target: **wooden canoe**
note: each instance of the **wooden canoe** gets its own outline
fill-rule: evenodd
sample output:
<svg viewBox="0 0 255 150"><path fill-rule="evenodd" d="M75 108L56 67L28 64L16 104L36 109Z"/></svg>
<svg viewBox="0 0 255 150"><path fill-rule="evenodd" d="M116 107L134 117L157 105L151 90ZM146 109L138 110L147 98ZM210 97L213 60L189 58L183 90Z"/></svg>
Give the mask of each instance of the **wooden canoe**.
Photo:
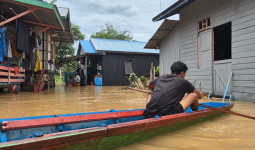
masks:
<svg viewBox="0 0 255 150"><path fill-rule="evenodd" d="M85 113L58 115L20 118L6 119L0 119L1 124L0 145L0 149L16 150L21 149L90 149L111 149L150 138L154 136L177 130L187 126L189 126L210 118L217 116L223 113L218 111L199 106L199 111L193 112L190 108L185 112L183 113L146 119L142 116L144 109L114 111L114 110L103 112ZM233 106L233 104L227 103L222 103L210 102L208 103L202 103L202 104L223 109L230 110Z"/></svg>

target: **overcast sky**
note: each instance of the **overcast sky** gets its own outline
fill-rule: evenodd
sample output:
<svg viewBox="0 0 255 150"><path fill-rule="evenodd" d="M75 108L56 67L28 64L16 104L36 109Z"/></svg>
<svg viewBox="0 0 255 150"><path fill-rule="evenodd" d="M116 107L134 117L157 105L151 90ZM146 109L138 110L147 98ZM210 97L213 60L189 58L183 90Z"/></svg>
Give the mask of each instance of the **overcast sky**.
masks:
<svg viewBox="0 0 255 150"><path fill-rule="evenodd" d="M161 12L177 1L178 0L58 0L55 4L59 7L65 7L70 8L71 22L81 27L81 31L86 35L86 40L90 40L90 35L100 30L104 27L105 23L110 23L120 31L129 30L133 36L133 40L148 42L148 41L156 31L161 23L161 21L157 22L153 22L151 19ZM174 16L167 19L178 19L178 16Z"/></svg>

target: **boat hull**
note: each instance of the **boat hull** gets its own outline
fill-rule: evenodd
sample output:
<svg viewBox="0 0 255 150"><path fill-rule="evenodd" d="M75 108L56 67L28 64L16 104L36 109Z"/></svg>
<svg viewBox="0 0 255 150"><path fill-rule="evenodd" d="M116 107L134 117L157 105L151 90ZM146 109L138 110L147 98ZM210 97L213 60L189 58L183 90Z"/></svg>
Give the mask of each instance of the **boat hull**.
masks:
<svg viewBox="0 0 255 150"><path fill-rule="evenodd" d="M210 119L224 113L217 111L209 109L204 109L197 112L187 113L183 113L156 118L146 119L128 122L108 125L106 126L89 128L63 132L49 134L39 137L28 139L8 142L0 144L0 149L11 149L15 150L20 149L85 149L112 149L121 146L148 139L155 136L173 131L178 130L185 127L193 125L205 120ZM223 107L223 108L228 110L232 108L234 104L230 104Z"/></svg>

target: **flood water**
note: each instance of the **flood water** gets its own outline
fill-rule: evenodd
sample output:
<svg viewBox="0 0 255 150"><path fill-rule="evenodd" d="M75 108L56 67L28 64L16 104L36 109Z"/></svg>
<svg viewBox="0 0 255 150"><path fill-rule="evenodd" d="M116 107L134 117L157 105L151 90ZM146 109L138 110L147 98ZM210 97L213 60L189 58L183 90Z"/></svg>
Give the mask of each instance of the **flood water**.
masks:
<svg viewBox="0 0 255 150"><path fill-rule="evenodd" d="M146 94L126 89L125 87L111 86L113 87L96 87L92 86L82 87L76 87L59 85L56 87L39 93L27 92L23 91L18 94L0 93L0 118L12 118L34 116L67 114L68 113L76 113L100 111L107 111L113 109L117 110L130 109L136 109L145 108ZM253 142L255 142L255 120L253 120L237 116L227 114L201 123L173 132L152 138L148 140L118 148L118 150L127 150L131 149L140 150L166 150L179 149L200 150L204 149L213 150L250 150L255 149L255 146ZM252 116L255 116L255 103L247 102L234 101L234 106L233 111ZM205 98L199 102L208 102L208 98ZM221 101L216 99L211 99L211 101Z"/></svg>

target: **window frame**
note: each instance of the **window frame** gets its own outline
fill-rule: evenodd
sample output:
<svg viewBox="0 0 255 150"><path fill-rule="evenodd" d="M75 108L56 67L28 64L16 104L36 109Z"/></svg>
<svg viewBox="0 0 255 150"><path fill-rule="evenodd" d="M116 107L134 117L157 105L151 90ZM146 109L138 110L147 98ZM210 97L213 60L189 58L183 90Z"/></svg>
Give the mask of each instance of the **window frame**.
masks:
<svg viewBox="0 0 255 150"><path fill-rule="evenodd" d="M129 74L133 73L132 63L131 60L126 60L128 59L124 60L124 64L123 62L124 66L124 74L127 75L131 75ZM131 69L131 73L127 74L126 73L126 62L128 62L128 64L129 64Z"/></svg>

